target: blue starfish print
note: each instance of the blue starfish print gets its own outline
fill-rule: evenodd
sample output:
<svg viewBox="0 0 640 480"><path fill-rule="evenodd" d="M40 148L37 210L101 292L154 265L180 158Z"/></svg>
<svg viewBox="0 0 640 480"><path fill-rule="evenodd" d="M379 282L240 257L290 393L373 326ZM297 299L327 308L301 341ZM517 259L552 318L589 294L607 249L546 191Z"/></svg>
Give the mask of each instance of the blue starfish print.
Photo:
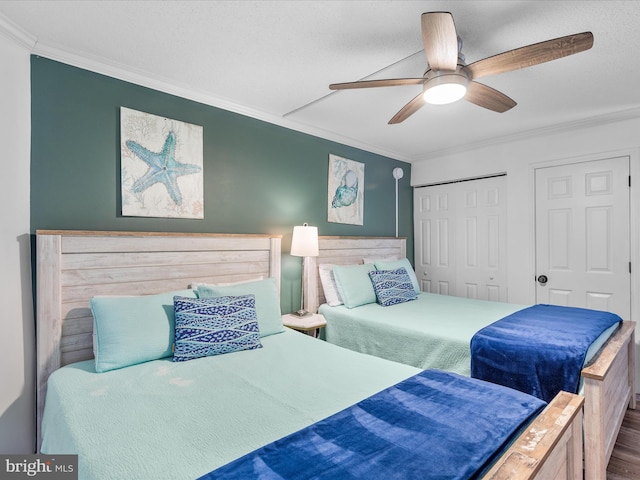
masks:
<svg viewBox="0 0 640 480"><path fill-rule="evenodd" d="M152 152L142 146L136 142L131 140L126 140L126 146L137 156L149 166L147 172L134 183L132 189L135 193L139 193L158 183L164 183L171 198L176 205L182 205L182 195L177 182L177 177L184 175L194 174L201 171L201 167L197 165L187 164L178 162L175 158L175 145L176 147L175 134L169 131L162 150L158 153Z"/></svg>

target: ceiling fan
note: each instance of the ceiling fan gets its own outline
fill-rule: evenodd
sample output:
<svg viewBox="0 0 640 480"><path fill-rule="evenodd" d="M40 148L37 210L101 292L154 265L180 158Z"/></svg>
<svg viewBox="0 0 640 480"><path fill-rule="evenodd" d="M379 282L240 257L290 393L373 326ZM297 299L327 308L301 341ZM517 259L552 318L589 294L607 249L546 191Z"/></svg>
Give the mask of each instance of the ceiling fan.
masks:
<svg viewBox="0 0 640 480"><path fill-rule="evenodd" d="M462 42L456 31L452 15L448 12L428 12L421 15L422 37L428 65L423 77L357 81L353 82L330 84L329 89L337 90L407 85L422 85L423 91L409 102L389 120L388 124L397 124L408 118L426 103L437 104L446 104L462 99L496 112L503 113L514 107L516 102L504 94L475 80L481 77L503 73L532 66L554 60L590 49L593 44L593 33L585 32L566 36L526 46L498 54L467 65L462 50Z"/></svg>

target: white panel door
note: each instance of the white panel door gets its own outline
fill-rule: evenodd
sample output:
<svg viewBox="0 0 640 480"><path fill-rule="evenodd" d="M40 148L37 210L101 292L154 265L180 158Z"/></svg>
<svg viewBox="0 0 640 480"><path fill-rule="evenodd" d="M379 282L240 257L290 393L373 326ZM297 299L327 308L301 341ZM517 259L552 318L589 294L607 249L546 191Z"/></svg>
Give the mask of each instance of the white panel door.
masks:
<svg viewBox="0 0 640 480"><path fill-rule="evenodd" d="M415 255L414 255L416 274L421 285L421 290L434 293L447 294L455 294L456 288L456 265L455 244L452 239L455 238L455 199L451 192L446 186L416 188L414 192L414 227Z"/></svg>
<svg viewBox="0 0 640 480"><path fill-rule="evenodd" d="M505 200L506 176L458 183L457 187L461 190L458 196L459 204L457 211L458 221L457 249L458 261L456 270L457 286L457 296L497 301L507 301L506 274L506 228L505 221L506 205Z"/></svg>
<svg viewBox="0 0 640 480"><path fill-rule="evenodd" d="M613 311L628 320L630 315L630 224L629 157L614 158L535 169L536 219L536 302Z"/></svg>
<svg viewBox="0 0 640 480"><path fill-rule="evenodd" d="M506 177L502 176L434 186L415 188L414 195L415 266L423 291L497 301L506 301L506 231L505 218L506 208L505 199Z"/></svg>

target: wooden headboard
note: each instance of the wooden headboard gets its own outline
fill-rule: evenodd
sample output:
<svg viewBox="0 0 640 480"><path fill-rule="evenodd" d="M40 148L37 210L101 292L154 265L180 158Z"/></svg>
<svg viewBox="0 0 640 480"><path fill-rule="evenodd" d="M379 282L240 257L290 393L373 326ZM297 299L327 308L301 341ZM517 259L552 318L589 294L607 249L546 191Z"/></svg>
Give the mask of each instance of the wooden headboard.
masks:
<svg viewBox="0 0 640 480"><path fill-rule="evenodd" d="M39 450L41 439L40 428L46 393L47 379L52 372L64 365L93 358L93 320L89 305L90 298L95 295L146 295L187 288L193 282L221 283L237 281L259 277L275 277L279 287L281 274L281 236L267 235L155 233L148 232L50 231L40 230L36 232L36 277L37 307L36 311L37 353L37 445Z"/></svg>
<svg viewBox="0 0 640 480"><path fill-rule="evenodd" d="M332 264L341 265L362 264L365 257L373 259L387 257L393 257L402 258L406 257L406 238L400 237L353 237L331 236L320 236L319 241L319 257L309 257L306 264L304 292L305 304L305 309L316 313L318 308L325 300L317 266L321 264Z"/></svg>

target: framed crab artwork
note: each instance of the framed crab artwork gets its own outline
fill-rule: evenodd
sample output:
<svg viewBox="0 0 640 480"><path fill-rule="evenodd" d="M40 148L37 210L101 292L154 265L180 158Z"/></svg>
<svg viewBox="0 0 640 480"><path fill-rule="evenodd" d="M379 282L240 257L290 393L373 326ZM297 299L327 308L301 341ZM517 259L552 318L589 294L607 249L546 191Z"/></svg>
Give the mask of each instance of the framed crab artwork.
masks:
<svg viewBox="0 0 640 480"><path fill-rule="evenodd" d="M203 127L126 108L122 106L120 110L121 130L121 180L122 216L185 218L204 219L203 177Z"/></svg>
<svg viewBox="0 0 640 480"><path fill-rule="evenodd" d="M330 153L329 158L328 183L328 222L363 225L364 213L364 164L334 155Z"/></svg>

